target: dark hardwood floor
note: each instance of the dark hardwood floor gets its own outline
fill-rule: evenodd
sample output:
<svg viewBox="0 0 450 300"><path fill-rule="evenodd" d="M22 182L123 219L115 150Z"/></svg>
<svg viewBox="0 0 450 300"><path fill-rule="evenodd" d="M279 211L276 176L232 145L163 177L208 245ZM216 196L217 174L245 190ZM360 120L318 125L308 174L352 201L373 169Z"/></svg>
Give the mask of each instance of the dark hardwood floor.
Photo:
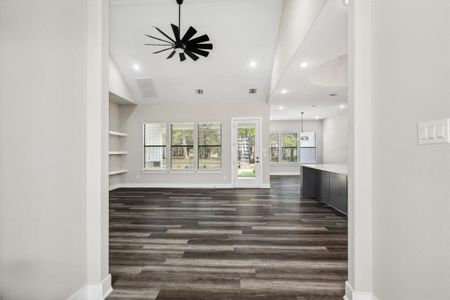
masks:
<svg viewBox="0 0 450 300"><path fill-rule="evenodd" d="M342 299L344 292L344 283L347 277L347 217L314 200L300 198L299 176L272 176L271 181L272 189L120 189L110 192L110 270L112 274L114 291L107 299L210 300L256 299L272 300L282 299L309 300Z"/></svg>

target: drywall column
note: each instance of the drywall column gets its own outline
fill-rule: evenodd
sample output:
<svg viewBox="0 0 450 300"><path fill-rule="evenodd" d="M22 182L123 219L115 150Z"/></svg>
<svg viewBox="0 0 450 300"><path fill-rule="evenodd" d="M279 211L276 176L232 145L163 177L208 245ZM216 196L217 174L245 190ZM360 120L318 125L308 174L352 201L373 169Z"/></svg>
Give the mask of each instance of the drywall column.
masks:
<svg viewBox="0 0 450 300"><path fill-rule="evenodd" d="M349 191L349 277L346 292L347 298L356 300L360 297L370 297L372 290L372 151L371 76L372 71L371 60L371 9L372 1L351 1L349 8L349 132Z"/></svg>
<svg viewBox="0 0 450 300"><path fill-rule="evenodd" d="M72 0L50 0L40 1L18 0L0 0L0 299L66 299L87 283L86 244L86 77L86 1Z"/></svg>
<svg viewBox="0 0 450 300"><path fill-rule="evenodd" d="M450 112L450 0L377 0L372 3L372 56L373 64L372 81L373 193L373 287L375 295L381 300L450 300L450 144L418 145L418 123L449 118Z"/></svg>
<svg viewBox="0 0 450 300"><path fill-rule="evenodd" d="M87 33L88 37L87 54L87 172L86 180L87 190L87 280L89 285L97 286L104 281L110 281L108 274L108 169L109 130L108 119L109 114L108 107L109 103L108 92L109 53L108 48L108 26L109 0L87 0L88 8ZM109 282L102 286L107 289Z"/></svg>

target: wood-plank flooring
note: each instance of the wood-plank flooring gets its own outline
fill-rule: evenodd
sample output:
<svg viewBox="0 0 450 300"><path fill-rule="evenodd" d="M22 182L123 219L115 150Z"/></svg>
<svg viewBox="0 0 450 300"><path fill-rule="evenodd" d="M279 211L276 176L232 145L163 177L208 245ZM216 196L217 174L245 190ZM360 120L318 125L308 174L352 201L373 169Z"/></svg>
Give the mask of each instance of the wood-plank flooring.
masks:
<svg viewBox="0 0 450 300"><path fill-rule="evenodd" d="M314 200L300 198L299 176L271 176L272 189L120 189L110 192L110 269L113 279L113 292L107 299L210 300L255 299L262 300L320 300L342 299L344 292L344 283L347 277L347 221L345 216Z"/></svg>

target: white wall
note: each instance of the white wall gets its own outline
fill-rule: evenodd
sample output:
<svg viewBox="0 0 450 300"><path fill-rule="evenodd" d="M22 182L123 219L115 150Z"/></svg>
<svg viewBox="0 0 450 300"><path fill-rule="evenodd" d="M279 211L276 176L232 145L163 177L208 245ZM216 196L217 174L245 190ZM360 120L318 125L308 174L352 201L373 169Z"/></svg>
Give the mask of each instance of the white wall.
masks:
<svg viewBox="0 0 450 300"><path fill-rule="evenodd" d="M322 160L322 151L323 147L322 142L322 122L314 120L305 120L304 123L304 132L316 132L316 153L317 161L319 164ZM271 121L270 124L271 132L282 132L287 131L296 132L300 132L301 126L300 121L290 120L292 121ZM298 164L280 163L271 163L271 174L281 174L292 174L296 173L300 174L300 168Z"/></svg>
<svg viewBox="0 0 450 300"><path fill-rule="evenodd" d="M373 38L372 42L373 56L372 90L373 94L373 148L373 247L374 291L378 298L384 300L417 300L430 299L439 300L450 299L450 158L450 144L421 146L417 142L417 123L421 121L450 118L450 2L446 0L378 0L372 2Z"/></svg>
<svg viewBox="0 0 450 300"><path fill-rule="evenodd" d="M86 2L76 0L48 0L44 1L2 0L0 6L0 198L0 299L65 299L87 282L86 243L86 41Z"/></svg>
<svg viewBox="0 0 450 300"><path fill-rule="evenodd" d="M128 100L134 102L133 98L125 81L117 66L110 56L109 59L109 64L108 68L109 74L108 72L109 78L109 91L114 94L120 97Z"/></svg>
<svg viewBox="0 0 450 300"><path fill-rule="evenodd" d="M346 111L337 115L328 118L323 120L323 163L331 163L346 164L348 160L348 116Z"/></svg>
<svg viewBox="0 0 450 300"><path fill-rule="evenodd" d="M268 151L269 143L269 104L254 101L254 103L229 103L208 103L189 105L185 103L157 104L139 104L135 107L129 106L121 109L121 121L123 125L123 130L129 134L125 146L128 151L125 161L126 167L129 171L126 176L126 183L140 185L215 185L231 185L231 156L230 152L231 134L231 117L262 117L263 149L265 153L263 160L263 173L262 184L270 184ZM219 173L205 173L197 172L190 174L172 172L168 173L142 172L143 166L143 123L153 121L221 121L223 136L223 171Z"/></svg>
<svg viewBox="0 0 450 300"><path fill-rule="evenodd" d="M284 3L280 25L276 51L274 59L273 68L271 78L271 84L270 91L273 92L282 76L286 71L288 67L304 40L308 32L316 20L327 1L325 0L317 0L313 1L309 0L284 0Z"/></svg>

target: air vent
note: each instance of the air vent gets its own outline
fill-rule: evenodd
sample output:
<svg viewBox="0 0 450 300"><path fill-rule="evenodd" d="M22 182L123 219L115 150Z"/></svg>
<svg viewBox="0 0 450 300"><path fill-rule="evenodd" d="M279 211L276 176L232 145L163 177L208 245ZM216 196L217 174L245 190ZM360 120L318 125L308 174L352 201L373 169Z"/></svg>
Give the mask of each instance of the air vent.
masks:
<svg viewBox="0 0 450 300"><path fill-rule="evenodd" d="M203 94L204 94L204 90L202 89L197 89L195 92L195 93L200 95Z"/></svg>
<svg viewBox="0 0 450 300"><path fill-rule="evenodd" d="M257 89L255 88L250 88L249 90L249 94L256 94L257 93Z"/></svg>
<svg viewBox="0 0 450 300"><path fill-rule="evenodd" d="M148 98L152 98L157 97L157 94L152 80L148 78L137 78L136 81L139 88L141 92L143 97Z"/></svg>
<svg viewBox="0 0 450 300"><path fill-rule="evenodd" d="M333 93L329 94L329 96L333 97L339 95L336 93Z"/></svg>

